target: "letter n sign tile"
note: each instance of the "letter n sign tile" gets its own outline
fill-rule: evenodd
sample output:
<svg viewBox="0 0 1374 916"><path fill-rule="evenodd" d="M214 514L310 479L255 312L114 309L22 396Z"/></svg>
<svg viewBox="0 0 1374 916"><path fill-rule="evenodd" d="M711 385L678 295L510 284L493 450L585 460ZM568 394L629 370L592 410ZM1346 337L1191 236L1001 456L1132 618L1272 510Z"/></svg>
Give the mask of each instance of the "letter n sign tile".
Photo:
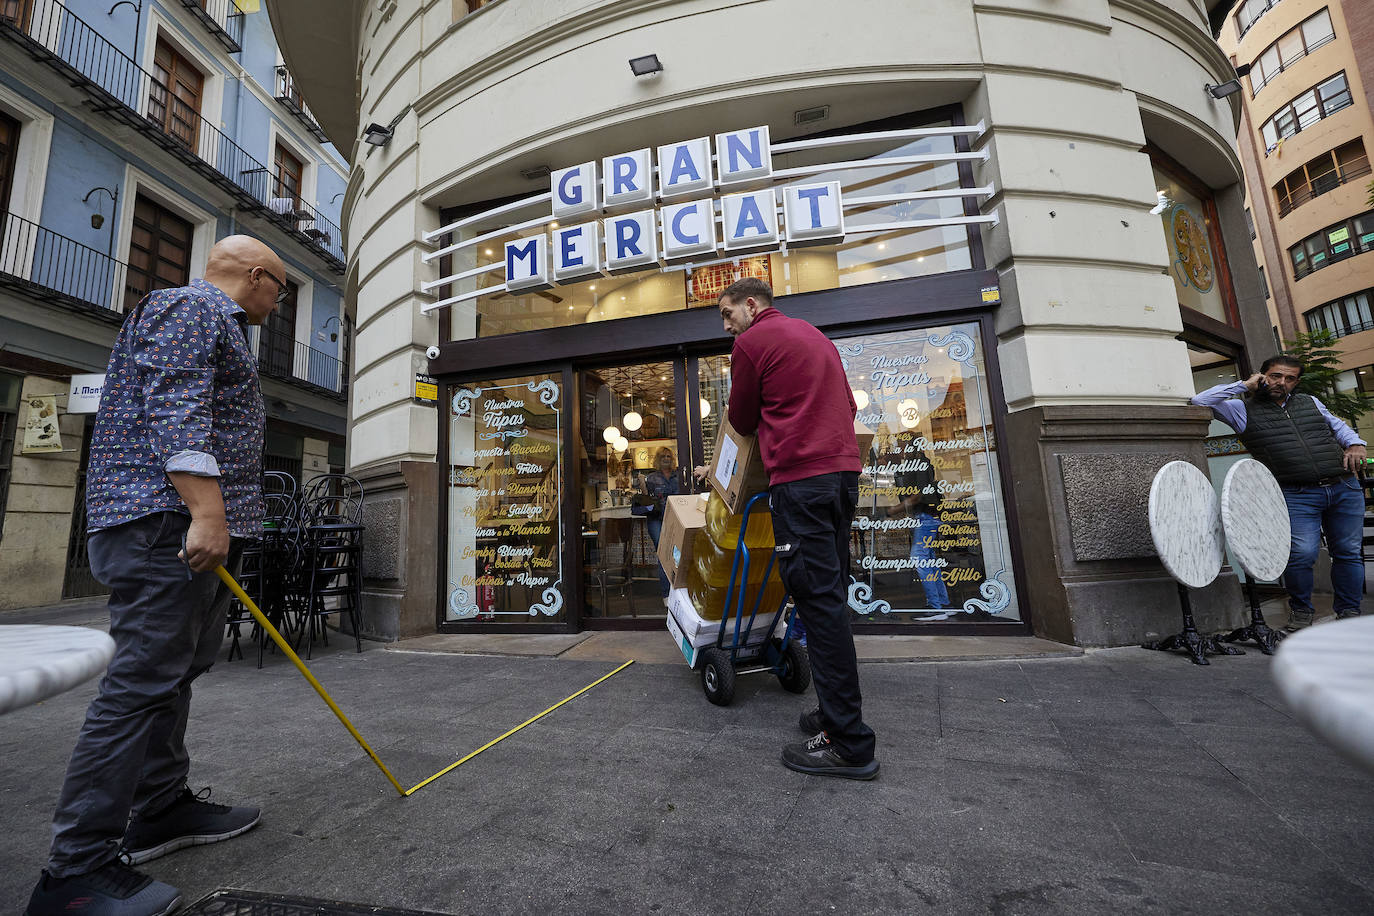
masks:
<svg viewBox="0 0 1374 916"><path fill-rule="evenodd" d="M506 287L509 292L540 290L549 287L549 266L547 236L539 235L505 243Z"/></svg>

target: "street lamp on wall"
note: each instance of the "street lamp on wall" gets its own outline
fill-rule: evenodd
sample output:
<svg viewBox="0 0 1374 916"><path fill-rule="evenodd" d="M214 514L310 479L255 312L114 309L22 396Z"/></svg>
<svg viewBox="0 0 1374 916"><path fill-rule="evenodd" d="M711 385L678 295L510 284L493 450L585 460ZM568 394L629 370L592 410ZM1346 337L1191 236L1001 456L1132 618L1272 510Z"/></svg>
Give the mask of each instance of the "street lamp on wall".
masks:
<svg viewBox="0 0 1374 916"><path fill-rule="evenodd" d="M110 196L112 204L112 214L118 201L118 191L101 186L90 189L83 198L83 203L89 202L89 197L101 191ZM99 210L99 205L97 199L97 211L91 215L90 221L92 229L97 230L103 228L104 216ZM114 226L112 224L108 254L112 254Z"/></svg>
<svg viewBox="0 0 1374 916"><path fill-rule="evenodd" d="M321 329L322 332L329 327L331 322L339 322L340 330L342 326L340 317L336 315L337 316L330 316L324 323ZM329 337L330 341L333 342L337 341L339 332L335 331L336 332L330 332Z"/></svg>

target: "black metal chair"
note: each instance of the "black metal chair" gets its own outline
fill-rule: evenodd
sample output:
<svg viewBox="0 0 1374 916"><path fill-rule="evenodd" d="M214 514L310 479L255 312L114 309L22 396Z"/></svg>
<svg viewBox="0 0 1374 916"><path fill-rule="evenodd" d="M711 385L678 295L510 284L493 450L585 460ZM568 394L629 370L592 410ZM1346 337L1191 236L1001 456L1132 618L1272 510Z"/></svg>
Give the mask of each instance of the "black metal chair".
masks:
<svg viewBox="0 0 1374 916"><path fill-rule="evenodd" d="M326 621L329 615L347 613L358 653L362 651L360 629L362 598L361 562L364 527L361 522L364 491L358 480L347 475L330 474L314 479L306 489L301 512L301 526L304 539L302 583L305 589L303 619L297 641L306 640L306 655L310 658L317 628L323 642L328 645Z"/></svg>

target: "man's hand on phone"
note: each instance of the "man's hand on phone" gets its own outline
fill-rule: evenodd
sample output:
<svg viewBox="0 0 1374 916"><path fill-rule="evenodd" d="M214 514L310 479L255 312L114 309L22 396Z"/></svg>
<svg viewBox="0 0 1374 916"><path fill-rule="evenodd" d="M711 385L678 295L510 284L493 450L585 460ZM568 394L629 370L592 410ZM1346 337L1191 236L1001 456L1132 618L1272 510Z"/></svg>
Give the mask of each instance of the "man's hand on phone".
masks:
<svg viewBox="0 0 1374 916"><path fill-rule="evenodd" d="M1263 374L1256 372L1244 382L1248 390L1253 393L1262 390L1265 386Z"/></svg>

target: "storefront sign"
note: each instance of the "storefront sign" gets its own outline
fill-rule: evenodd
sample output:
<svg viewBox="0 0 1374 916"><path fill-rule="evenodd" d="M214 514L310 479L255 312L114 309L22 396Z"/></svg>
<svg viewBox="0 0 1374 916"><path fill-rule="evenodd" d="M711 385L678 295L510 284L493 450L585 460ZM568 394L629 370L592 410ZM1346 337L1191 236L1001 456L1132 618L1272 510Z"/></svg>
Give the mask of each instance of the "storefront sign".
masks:
<svg viewBox="0 0 1374 916"><path fill-rule="evenodd" d="M36 395L25 399L28 408L21 448L21 454L31 454L61 452L63 448L59 428L55 395Z"/></svg>
<svg viewBox="0 0 1374 916"><path fill-rule="evenodd" d="M876 433L865 457L854 528L861 545L849 574L849 606L857 613L877 620L1018 619L1008 534L995 452L993 413L976 324L869 335L836 341L860 410L856 421Z"/></svg>
<svg viewBox="0 0 1374 916"><path fill-rule="evenodd" d="M491 620L501 618L561 617L563 610L563 527L559 522L561 496L562 400L558 383L550 376L483 383L455 391L450 407L449 538L447 613L448 620Z"/></svg>
<svg viewBox="0 0 1374 916"><path fill-rule="evenodd" d="M71 376L67 410L71 414L92 414L97 413L105 379L105 374L79 374Z"/></svg>
<svg viewBox="0 0 1374 916"><path fill-rule="evenodd" d="M506 291L526 293L595 274L637 271L666 262L716 257L721 248L727 253L774 249L783 244L815 244L844 237L843 200L838 181L782 188L782 222L774 189L724 195L608 216L602 220L557 227L551 233L516 239L505 244ZM768 127L757 127L715 136L715 185L712 180L712 145L708 137L658 147L656 168L652 149L646 148L560 169L551 174L552 218L562 221L634 205L651 207L656 199L668 200L768 180L773 173Z"/></svg>

